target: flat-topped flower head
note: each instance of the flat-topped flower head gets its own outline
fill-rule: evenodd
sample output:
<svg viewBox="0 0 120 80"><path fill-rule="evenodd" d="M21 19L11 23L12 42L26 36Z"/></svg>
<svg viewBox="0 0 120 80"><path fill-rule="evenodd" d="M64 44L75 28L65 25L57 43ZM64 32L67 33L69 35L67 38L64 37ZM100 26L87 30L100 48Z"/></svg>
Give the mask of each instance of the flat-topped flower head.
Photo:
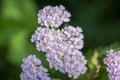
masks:
<svg viewBox="0 0 120 80"><path fill-rule="evenodd" d="M84 74L86 72L87 68L86 66L87 62L87 61L80 51L83 46L83 39L84 37L82 33L82 29L79 27L76 28L72 26L66 26L65 28L61 30L59 29L56 30L52 28L53 29L45 27L41 28L43 27L37 27L39 28L35 31L35 35L34 33L31 40L33 42L35 42L37 50L39 51L46 52L46 56L47 60L49 63L50 68L56 68L54 69L58 70L63 73L67 73L69 77L78 78L78 77L80 74Z"/></svg>
<svg viewBox="0 0 120 80"><path fill-rule="evenodd" d="M64 22L69 22L70 20L71 15L66 9L65 11L65 7L62 5L58 6L53 6L55 7L51 6L45 6L43 9L39 10L38 17L38 23L43 26L48 27L53 27L57 28L61 26L63 23Z"/></svg>
<svg viewBox="0 0 120 80"><path fill-rule="evenodd" d="M59 43L57 42L59 42L59 38L62 40L59 36L58 38L59 30L58 28L57 30L44 27L45 28L38 27L36 31L35 30L35 34L32 35L32 37L31 41L34 42L35 42L37 50L40 51L45 52L49 52L49 50L57 51L56 50L56 49Z"/></svg>
<svg viewBox="0 0 120 80"><path fill-rule="evenodd" d="M62 52L63 51L57 51L56 53L52 52L47 54L46 55L47 60L49 63L50 68L56 68L54 69L58 70L63 73L67 73L70 78L73 77L74 78L78 78L78 76L85 73L87 69L86 65L87 63L87 61L80 51L75 49L73 52L69 52L69 46L66 51ZM58 48L61 49L61 47Z"/></svg>
<svg viewBox="0 0 120 80"><path fill-rule="evenodd" d="M83 30L79 27L67 26L63 29L62 30L62 31L66 37L67 38L67 42L70 44L71 44L77 49L82 49L84 44L84 40L83 42L84 36L82 32Z"/></svg>
<svg viewBox="0 0 120 80"><path fill-rule="evenodd" d="M49 74L47 72L48 70L42 66L41 61L34 55L29 55L28 57L23 59L23 64L21 65L22 71L22 73L20 75L20 79L23 80L51 80L50 77L48 77Z"/></svg>
<svg viewBox="0 0 120 80"><path fill-rule="evenodd" d="M108 65L107 66L106 71L107 69L109 80L120 80L120 51L115 51L112 49L108 51L107 52L106 57L104 59L104 64Z"/></svg>

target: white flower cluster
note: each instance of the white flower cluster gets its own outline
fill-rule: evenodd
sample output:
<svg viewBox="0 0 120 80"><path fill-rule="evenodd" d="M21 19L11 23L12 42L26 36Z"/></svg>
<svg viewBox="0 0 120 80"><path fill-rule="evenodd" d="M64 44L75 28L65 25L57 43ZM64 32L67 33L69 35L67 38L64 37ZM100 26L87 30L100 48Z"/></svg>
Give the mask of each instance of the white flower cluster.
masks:
<svg viewBox="0 0 120 80"><path fill-rule="evenodd" d="M54 53L53 52L49 53L46 54L47 61L49 62L50 68L54 68L54 66L56 70L58 70L63 73L67 73L69 77L78 78L78 77L80 74L84 74L85 73L87 69L85 65L86 65L87 61L86 59L85 61L85 58L80 51L76 50L72 52L69 52L69 49L64 52L60 52Z"/></svg>
<svg viewBox="0 0 120 80"><path fill-rule="evenodd" d="M39 27L35 32L36 33L32 35L32 37L31 41L34 42L35 42L37 50L40 51L48 53L46 55L47 60L49 63L50 68L56 68L54 69L58 70L63 73L68 73L69 78L70 77L79 78L77 77L81 74L84 74L85 73L87 69L86 64L87 64L87 60L85 60L85 58L79 50L81 50L82 47L83 49L83 38L84 38L82 33L82 29L79 27L76 28L72 26L66 26L65 28L61 30L57 29L58 30L48 28L44 27L46 28Z"/></svg>
<svg viewBox="0 0 120 80"><path fill-rule="evenodd" d="M43 26L50 27L54 27L59 28L57 27L62 26L60 25L64 22L69 22L70 20L71 15L66 9L65 11L65 7L62 5L58 6L54 6L56 7L48 6L47 6L40 10L38 14L38 23L42 25Z"/></svg>
<svg viewBox="0 0 120 80"><path fill-rule="evenodd" d="M73 48L78 49L82 49L83 47L84 42L83 44L83 38L84 38L82 33L82 29L79 27L76 28L72 26L67 26L63 29L62 30L62 31L58 29L57 30L53 29L47 28L38 27L36 31L35 30L35 34L32 35L32 37L31 41L36 43L36 47L38 51L47 52L45 51L52 50L52 48L55 48L53 47L60 49L56 46L60 46L60 47L64 46L65 47L61 49L65 50L67 47L67 45L70 45L68 44L72 45Z"/></svg>
<svg viewBox="0 0 120 80"><path fill-rule="evenodd" d="M36 33L32 35L32 37L31 41L36 43L36 47L38 51L47 52L49 52L49 50L54 50L51 48L57 47L58 43L57 34L59 31L58 29L56 32L56 30L48 28L43 28L39 27L35 32ZM56 42L56 43L55 44L55 42Z"/></svg>
<svg viewBox="0 0 120 80"><path fill-rule="evenodd" d="M120 80L120 51L115 51L112 49L108 51L107 52L106 58L104 58L104 64L108 65L107 66L106 71L107 69L109 80Z"/></svg>
<svg viewBox="0 0 120 80"><path fill-rule="evenodd" d="M70 20L71 14L67 11L63 5L59 5L61 6L54 6L56 7L48 6L47 6L40 10L38 14L38 23L42 25L40 26L46 26L44 27L38 27L34 34L33 33L31 41L35 43L36 45L36 49L39 51L46 52L46 58L49 63L50 68L56 68L54 69L58 70L63 73L67 73L69 77L78 78L79 75L85 73L87 69L86 65L87 63L87 61L80 51L83 47L84 42L83 41L84 37L82 33L82 29L79 27L76 28L72 26L67 26L61 30L57 28L63 24L63 22L69 22Z"/></svg>
<svg viewBox="0 0 120 80"><path fill-rule="evenodd" d="M41 61L34 55L29 55L28 57L23 59L23 64L21 65L22 71L22 73L20 75L20 79L23 80L51 80L50 77L48 77L49 74L47 72L48 70L42 66Z"/></svg>
<svg viewBox="0 0 120 80"><path fill-rule="evenodd" d="M84 42L83 41L84 37L82 33L82 29L79 27L76 28L72 26L68 26L63 29L62 30L62 31L66 37L68 39L66 40L68 44L72 44L76 49L82 49L83 47Z"/></svg>

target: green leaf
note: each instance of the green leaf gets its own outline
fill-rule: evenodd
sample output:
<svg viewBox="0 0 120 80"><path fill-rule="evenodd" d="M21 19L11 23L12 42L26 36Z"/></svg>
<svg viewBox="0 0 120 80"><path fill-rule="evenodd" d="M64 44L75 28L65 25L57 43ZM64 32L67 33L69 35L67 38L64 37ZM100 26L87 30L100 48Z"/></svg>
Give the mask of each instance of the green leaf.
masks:
<svg viewBox="0 0 120 80"><path fill-rule="evenodd" d="M26 42L27 44L26 40L27 42L26 38L26 34L27 34L25 30L20 30L22 31L16 32L17 33L13 34L14 35L10 37L12 38L9 39L9 48L7 56L8 62L9 60L12 64L17 65L15 64L20 64L23 58L27 56L28 54L27 53L27 49Z"/></svg>

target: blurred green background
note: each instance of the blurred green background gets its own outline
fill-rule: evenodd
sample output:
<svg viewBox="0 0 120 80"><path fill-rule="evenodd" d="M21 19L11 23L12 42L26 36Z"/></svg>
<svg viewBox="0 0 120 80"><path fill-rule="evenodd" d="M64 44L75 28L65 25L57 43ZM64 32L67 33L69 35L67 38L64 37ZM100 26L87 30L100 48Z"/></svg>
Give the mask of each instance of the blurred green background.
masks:
<svg viewBox="0 0 120 80"><path fill-rule="evenodd" d="M50 76L53 78L58 79L56 78L63 80L72 80L74 79L69 79L67 75L54 70L55 69L50 69L46 60L45 59L45 54L43 54L37 51L34 44L30 42L31 36L39 25L37 23L37 16L38 10L48 5L56 6L57 5L63 4L66 8L72 15L70 24L74 26L78 26L82 27L85 38L85 44L83 49L82 50L84 55L88 61L87 68L88 66L88 71L83 75L79 76L79 78L75 80L108 80L107 73L105 69L105 65L103 63L103 59L106 55L105 51L111 49L120 50L120 0L0 0L0 80L19 80L19 75L21 71L20 65L22 64L22 59L28 56L28 54L35 54L41 59L44 66L49 69Z"/></svg>

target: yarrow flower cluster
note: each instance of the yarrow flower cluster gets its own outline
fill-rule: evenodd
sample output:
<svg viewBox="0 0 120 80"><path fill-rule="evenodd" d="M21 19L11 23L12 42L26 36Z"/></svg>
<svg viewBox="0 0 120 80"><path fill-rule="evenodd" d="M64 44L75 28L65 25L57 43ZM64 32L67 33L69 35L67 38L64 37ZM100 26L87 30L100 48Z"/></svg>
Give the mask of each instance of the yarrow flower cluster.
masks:
<svg viewBox="0 0 120 80"><path fill-rule="evenodd" d="M88 68L86 67L87 61L80 50L84 47L84 40L83 42L84 37L82 29L78 26L79 27L70 26L72 25L66 26L65 25L63 29L59 29L60 26L65 22L69 22L70 20L71 14L67 11L63 5L52 7L54 6L45 6L43 9L39 10L38 17L38 24L42 25L41 26L37 28L37 29L33 35L32 34L31 42L34 42L36 46L36 49L39 51L45 52L46 59L49 63L50 68L54 68L57 70L58 70L63 73L67 73L70 78L73 77L74 79L79 77L79 75L84 74ZM22 71L20 75L20 79L23 80L51 80L50 76L49 78L48 70L42 66L40 59L39 59L34 55L29 55L28 57L23 59L23 64L21 65ZM120 80L120 51L117 52L111 49L112 50L107 51L106 59L105 57L104 60L104 64L108 65L107 66L106 71L107 69L109 80Z"/></svg>
<svg viewBox="0 0 120 80"><path fill-rule="evenodd" d="M79 27L76 28L72 26L68 26L63 29L62 30L63 34L66 36L67 40L65 41L69 44L72 44L76 49L80 49L80 51L83 47L84 42L83 41L84 37L82 31L83 30Z"/></svg>
<svg viewBox="0 0 120 80"><path fill-rule="evenodd" d="M58 29L57 30L53 29L47 28L38 27L36 31L35 30L35 34L32 35L32 37L31 41L36 43L36 47L38 51L47 52L49 52L51 50L53 52L57 51L61 49L63 50L63 52L67 49L70 44L72 46L70 47L77 49L82 49L83 47L83 43L84 45L83 39L84 37L82 33L82 29L79 27L76 28L72 26L67 26L63 29L62 30L62 31Z"/></svg>
<svg viewBox="0 0 120 80"><path fill-rule="evenodd" d="M84 74L85 73L87 69L85 65L86 65L87 61L80 51L83 47L83 38L84 38L82 33L82 29L79 27L76 28L72 26L66 26L65 28L61 30L57 29L57 30L44 27L42 28L43 27L38 27L36 31L35 30L35 34L32 35L32 37L31 41L34 42L35 42L37 50L40 51L48 53L46 55L47 60L49 63L50 68L56 67L55 68L55 69L61 71L59 72L65 73L67 72L69 77L72 77L77 78L80 74Z"/></svg>
<svg viewBox="0 0 120 80"><path fill-rule="evenodd" d="M107 69L109 80L120 80L120 51L117 51L117 52L112 49L108 51L107 52L106 58L104 58L104 64L108 65L107 66L106 71Z"/></svg>
<svg viewBox="0 0 120 80"><path fill-rule="evenodd" d="M43 26L50 27L54 27L59 28L57 27L62 26L60 25L64 22L69 22L70 20L71 15L66 9L65 11L65 7L62 5L58 6L54 6L56 7L48 6L47 6L40 10L38 14L38 23L42 25Z"/></svg>
<svg viewBox="0 0 120 80"><path fill-rule="evenodd" d="M48 76L49 74L47 72L48 70L42 66L41 61L34 55L29 55L28 57L23 59L23 64L21 65L22 71L22 73L20 75L20 79L23 80L50 80L52 79Z"/></svg>
<svg viewBox="0 0 120 80"><path fill-rule="evenodd" d="M64 22L69 22L70 20L71 14L67 11L63 5L59 5L61 6L54 6L56 7L48 6L47 6L40 10L38 14L38 23L41 24L41 27L38 27L34 34L32 35L31 42L34 42L38 51L41 51L46 53L46 59L49 63L50 68L54 68L57 70L58 70L63 73L67 73L69 77L78 78L79 75L85 73L87 69L86 65L87 63L87 61L80 50L83 48L84 40L83 42L84 37L82 31L83 30L79 27L69 26L64 26L66 27L62 29L58 29L63 23ZM21 66L23 72L21 73L20 78L22 80L49 80L52 78L48 77L47 69L46 69L41 65L41 61L34 55L29 55L27 58L23 59L23 63ZM43 27L44 26L46 27Z"/></svg>
<svg viewBox="0 0 120 80"><path fill-rule="evenodd" d="M68 52L68 50L66 50L65 53L61 52L53 53L53 52L46 54L47 60L49 62L50 68L56 67L54 68L57 70L58 70L63 73L67 73L69 77L78 78L78 77L80 74L84 74L85 73L87 69L85 65L86 65L87 61L86 62L85 58L80 51L76 50L73 52Z"/></svg>

